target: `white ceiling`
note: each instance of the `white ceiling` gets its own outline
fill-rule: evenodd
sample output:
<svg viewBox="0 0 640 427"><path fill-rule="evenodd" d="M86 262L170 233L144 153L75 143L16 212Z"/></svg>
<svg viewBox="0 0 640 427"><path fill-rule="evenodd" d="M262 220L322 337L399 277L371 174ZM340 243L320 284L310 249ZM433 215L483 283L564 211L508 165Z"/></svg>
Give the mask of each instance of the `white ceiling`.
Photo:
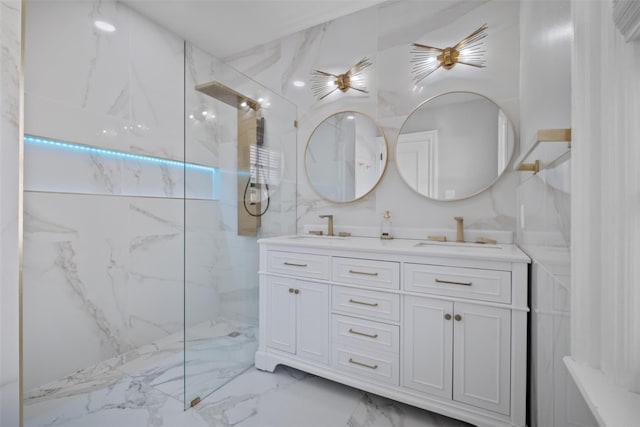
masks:
<svg viewBox="0 0 640 427"><path fill-rule="evenodd" d="M203 0L120 0L124 3L208 52L220 58L224 58L293 33L379 3L384 0Z"/></svg>

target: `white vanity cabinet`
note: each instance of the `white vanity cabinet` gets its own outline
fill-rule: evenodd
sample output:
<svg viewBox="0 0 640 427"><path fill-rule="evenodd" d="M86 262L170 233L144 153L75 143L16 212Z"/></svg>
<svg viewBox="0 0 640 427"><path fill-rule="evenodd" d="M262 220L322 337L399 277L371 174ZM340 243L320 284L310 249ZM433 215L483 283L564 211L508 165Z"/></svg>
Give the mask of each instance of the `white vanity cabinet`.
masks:
<svg viewBox="0 0 640 427"><path fill-rule="evenodd" d="M307 236L291 236L260 240L260 339L256 360L257 369L273 371L278 364L288 365L320 376L480 426L524 426L526 421L527 288L528 257L513 245L478 247L463 245L432 245L410 240L383 241L369 238L330 239Z"/></svg>
<svg viewBox="0 0 640 427"><path fill-rule="evenodd" d="M509 309L499 308L420 297L406 296L404 308L403 386L416 390L509 415L510 357L511 326Z"/></svg>
<svg viewBox="0 0 640 427"><path fill-rule="evenodd" d="M263 326L266 330L266 342L269 347L289 353L301 359L325 364L329 364L329 285L305 280L305 277L328 278L328 258L309 255L300 257L300 254L270 251L268 265L271 270L285 273L287 276L268 276L264 294L260 298L266 298L266 322Z"/></svg>

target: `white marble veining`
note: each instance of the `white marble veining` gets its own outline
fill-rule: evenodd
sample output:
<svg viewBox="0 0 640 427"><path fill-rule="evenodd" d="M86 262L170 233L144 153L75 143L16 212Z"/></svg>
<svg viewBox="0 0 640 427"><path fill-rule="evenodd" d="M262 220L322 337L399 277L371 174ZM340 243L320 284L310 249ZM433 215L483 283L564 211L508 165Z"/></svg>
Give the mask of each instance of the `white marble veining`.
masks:
<svg viewBox="0 0 640 427"><path fill-rule="evenodd" d="M18 425L20 402L19 379L19 272L19 218L20 130L21 104L20 100L21 48L21 14L24 3L17 0L0 0L0 193L2 201L0 205L0 374L0 425L14 426Z"/></svg>
<svg viewBox="0 0 640 427"><path fill-rule="evenodd" d="M261 372L252 367L253 347L249 344L256 341L250 326L223 321L203 323L188 330L188 334L194 345L188 348L199 354L191 360L198 364L198 382L187 380L187 392L193 397L212 388L211 380L220 388L192 409L184 411L181 392L168 381L183 355L181 333L166 337L150 345L131 351L47 384L28 391L25 397L25 427L54 426L133 426L146 425L176 427L236 426L241 427L324 427L333 426L356 427L462 427L468 424L370 394L287 367L280 367L273 373ZM240 362L244 363L241 375L229 370L227 364L233 360L240 367ZM226 365L221 365L210 357L216 355L228 355ZM226 336L229 331L239 331L240 335L233 337ZM241 347L247 350L243 356L236 353Z"/></svg>
<svg viewBox="0 0 640 427"><path fill-rule="evenodd" d="M260 234L266 236L295 232L295 106L120 3L96 1L59 4L33 3L27 4L25 74L26 133L52 139L168 160L183 160L217 169L213 173L141 159L29 143L25 144L24 344L25 388L30 389L113 357L132 357L128 352L199 323L216 321L221 316L246 324L257 323L257 239L237 236L237 109L195 91L196 84L217 80L256 99L263 99L266 128L263 148L271 151L278 160L270 187L270 210L263 218ZM187 336L188 346L186 380L193 390L203 390L246 368L247 354L253 353L253 333L249 328L227 345L229 359L216 359L209 345ZM143 375L147 383L183 400L183 358L174 357L170 363L174 370L151 371ZM98 17L112 23L117 31L105 34L92 24ZM69 24L52 35L47 29L51 18ZM220 376L200 375L214 367L225 374ZM209 354L210 363L199 363L201 354ZM83 352L76 351L78 341L83 343Z"/></svg>
<svg viewBox="0 0 640 427"><path fill-rule="evenodd" d="M472 198L454 202L440 202L428 200L409 189L400 177L395 167L395 140L405 118L418 104L434 95L453 90L466 90L478 92L496 101L507 113L518 129L519 113L519 6L517 2L485 2L460 1L456 2L388 2L323 24L229 58L229 63L267 86L278 89L298 106L298 198L297 219L299 233L303 224L321 224L318 214L334 213L337 226L378 226L383 210L391 209L395 224L401 227L451 228L453 216L463 215L469 226L479 229L514 231L516 226L515 189L519 181L518 173L507 172L492 188ZM326 117L340 110L354 110L369 114L382 125L391 153L386 173L375 191L355 203L337 204L324 201L309 186L304 169L304 148L313 129ZM428 78L421 87L414 88L410 73L410 44L416 41L446 46L462 39L484 22L488 24L489 32L486 42L489 66L481 70L458 66L449 71L439 70ZM308 82L313 69L344 72L349 66L363 56L371 58L374 64L367 72L368 95L362 95L351 91L344 94L337 92L321 101L314 98L309 87L297 88L292 83L297 80ZM358 37L353 37L353 28L358 28Z"/></svg>

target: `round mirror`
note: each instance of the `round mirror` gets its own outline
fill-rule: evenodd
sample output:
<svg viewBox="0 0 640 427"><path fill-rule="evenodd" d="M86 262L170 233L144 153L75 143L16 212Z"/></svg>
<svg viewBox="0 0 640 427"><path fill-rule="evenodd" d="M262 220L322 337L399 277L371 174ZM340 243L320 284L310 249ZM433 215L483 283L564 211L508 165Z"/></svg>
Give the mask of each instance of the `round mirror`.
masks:
<svg viewBox="0 0 640 427"><path fill-rule="evenodd" d="M490 187L504 172L514 152L514 134L513 127L509 119L499 106L486 97L470 92L450 92L429 99L416 108L406 120L401 128L396 148L396 162L400 175L411 188L420 194L432 199L441 200L459 200L473 196Z"/></svg>
<svg viewBox="0 0 640 427"><path fill-rule="evenodd" d="M307 177L311 186L321 197L334 202L348 202L360 199L372 191L380 180L386 168L388 154L386 140L381 129L369 116L353 111L345 111L331 115L319 124L310 136L305 153L305 166Z"/></svg>

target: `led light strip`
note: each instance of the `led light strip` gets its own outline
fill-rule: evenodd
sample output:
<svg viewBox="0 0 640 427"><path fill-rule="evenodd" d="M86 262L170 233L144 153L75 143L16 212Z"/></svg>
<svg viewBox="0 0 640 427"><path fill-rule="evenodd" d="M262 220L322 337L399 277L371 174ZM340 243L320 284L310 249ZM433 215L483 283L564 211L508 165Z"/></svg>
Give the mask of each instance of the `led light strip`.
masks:
<svg viewBox="0 0 640 427"><path fill-rule="evenodd" d="M179 167L183 167L210 172L215 175L216 169L212 167L197 164L159 158L155 157L129 153L84 145L71 143L25 135L24 140L25 143L33 143L75 150L92 154L105 155L113 156L133 160L145 161L158 164Z"/></svg>

